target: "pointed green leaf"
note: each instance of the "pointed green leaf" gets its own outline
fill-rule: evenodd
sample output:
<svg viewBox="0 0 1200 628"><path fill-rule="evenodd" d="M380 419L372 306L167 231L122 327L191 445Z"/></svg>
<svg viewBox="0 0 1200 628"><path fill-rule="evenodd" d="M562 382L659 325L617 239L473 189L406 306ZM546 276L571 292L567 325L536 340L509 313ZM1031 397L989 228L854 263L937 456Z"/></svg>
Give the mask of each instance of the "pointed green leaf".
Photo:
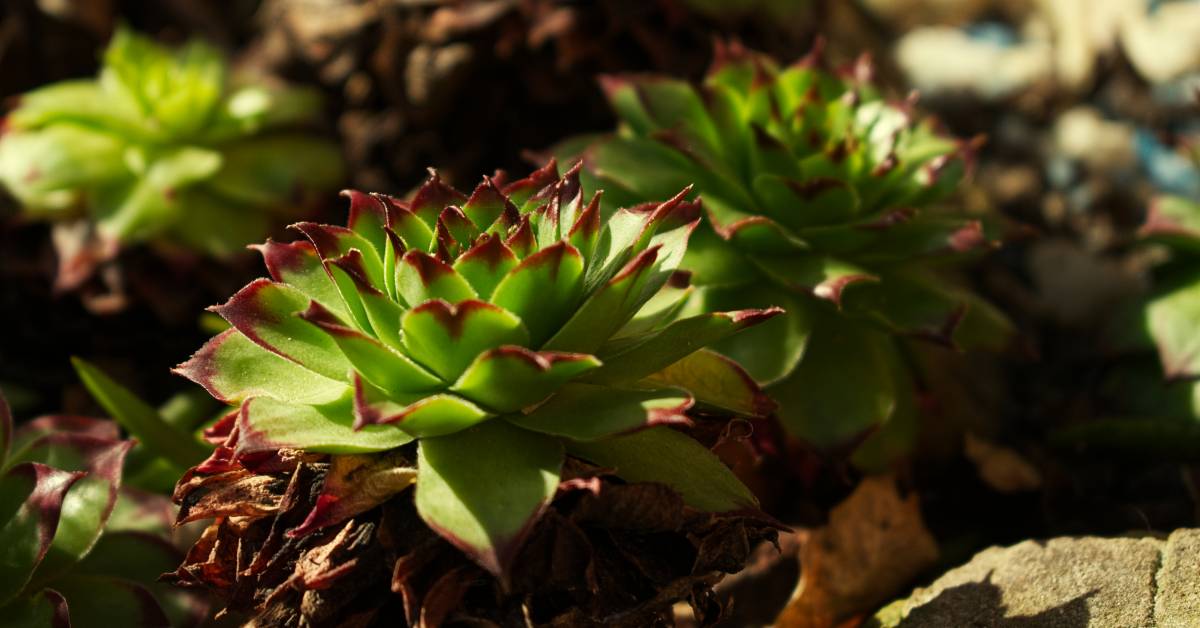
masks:
<svg viewBox="0 0 1200 628"><path fill-rule="evenodd" d="M1196 333L1196 322L1200 316L1200 272L1192 272L1190 267L1187 272L1165 277L1156 288L1156 293L1148 301L1146 307L1146 318L1148 329L1158 347L1164 375L1172 379L1192 378L1200 374L1200 334Z"/></svg>
<svg viewBox="0 0 1200 628"><path fill-rule="evenodd" d="M408 251L415 250L431 252L435 241L433 229L431 223L427 223L408 209L389 197L382 197L386 203L393 209L391 228L402 241Z"/></svg>
<svg viewBox="0 0 1200 628"><path fill-rule="evenodd" d="M718 458L693 439L667 427L658 427L608 439L588 442L567 442L568 453L603 467L615 469L618 476L630 482L654 482L666 484L681 494L687 505L708 512L728 512L758 508L757 499Z"/></svg>
<svg viewBox="0 0 1200 628"><path fill-rule="evenodd" d="M303 404L321 404L348 397L350 388L346 383L321 376L293 362L268 351L234 329L228 329L210 340L187 361L177 367L173 371L200 385L220 401L236 405L251 397L265 396L281 401L290 401Z"/></svg>
<svg viewBox="0 0 1200 628"><path fill-rule="evenodd" d="M133 445L132 441L103 440L84 433L57 432L43 435L22 448L13 460L43 464L62 471L87 474L73 485L62 501L60 518L51 544L31 579L31 586L41 586L70 568L89 552L102 533L116 501L126 454Z"/></svg>
<svg viewBox="0 0 1200 628"><path fill-rule="evenodd" d="M643 379L641 384L657 387L676 387L689 391L700 404L744 416L767 416L776 409L776 405L741 366L732 360L712 350L702 349Z"/></svg>
<svg viewBox="0 0 1200 628"><path fill-rule="evenodd" d="M519 429L502 420L492 420L465 431L442 437L421 439L419 447L416 505L422 519L437 533L463 551L491 573L504 578L523 541L557 490L563 456L561 444L554 439Z"/></svg>
<svg viewBox="0 0 1200 628"><path fill-rule="evenodd" d="M511 422L526 429L576 440L593 440L664 424L687 424L691 422L684 413L693 405L693 398L684 390L672 388L650 390L617 388L592 384L572 383L564 386L550 399L527 414L508 417Z"/></svg>
<svg viewBox="0 0 1200 628"><path fill-rule="evenodd" d="M157 411L128 390L108 377L97 367L79 358L72 358L72 363L80 379L100 405L119 423L150 450L185 468L195 464L207 457L208 449L199 443L192 435L165 422Z"/></svg>
<svg viewBox="0 0 1200 628"><path fill-rule="evenodd" d="M354 370L398 401L419 398L421 394L436 391L444 384L441 380L397 350L392 349L352 328L346 326L314 302L312 306L302 314L303 318L329 334L353 366Z"/></svg>
<svg viewBox="0 0 1200 628"><path fill-rule="evenodd" d="M497 187L493 180L489 177L484 177L483 182L478 185L462 208L466 216L481 229L486 230L506 214L511 218L517 214L517 208Z"/></svg>
<svg viewBox="0 0 1200 628"><path fill-rule="evenodd" d="M526 258L503 278L495 290L491 302L517 315L529 330L531 346L538 347L554 334L577 307L581 292L584 266L582 257L578 250L562 240Z"/></svg>
<svg viewBox="0 0 1200 628"><path fill-rule="evenodd" d="M765 385L789 375L802 358L812 327L812 303L793 293L766 282L759 282L745 286L711 287L699 291L696 301L706 311L719 311L734 306L753 306L757 307L780 306L786 310L783 314L729 338L712 344L711 348L735 360L759 383Z"/></svg>
<svg viewBox="0 0 1200 628"><path fill-rule="evenodd" d="M718 235L727 240L735 247L744 252L768 255L788 255L805 252L811 248L803 239L779 223L765 216L753 216L724 226L713 223Z"/></svg>
<svg viewBox="0 0 1200 628"><path fill-rule="evenodd" d="M476 242L474 246L456 260L453 269L468 282L481 299L490 299L497 285L518 263L517 257L503 242L499 235L485 234Z"/></svg>
<svg viewBox="0 0 1200 628"><path fill-rule="evenodd" d="M364 275L371 285L380 288L385 286L383 275L383 258L378 249L366 238L348 228L309 222L301 222L290 226L305 235L313 245L322 260L334 260L344 257L356 249L361 255Z"/></svg>
<svg viewBox="0 0 1200 628"><path fill-rule="evenodd" d="M575 313L544 346L544 349L582 352L587 353L594 352L632 317L640 305L639 300L643 287L654 269L659 249L655 247L644 251L630 261L620 272L592 294Z"/></svg>
<svg viewBox="0 0 1200 628"><path fill-rule="evenodd" d="M332 339L315 326L297 316L308 309L311 300L301 292L287 285L259 278L247 285L222 305L209 309L219 314L244 335L266 349L330 379L344 379L351 365Z"/></svg>
<svg viewBox="0 0 1200 628"><path fill-rule="evenodd" d="M770 174L763 174L754 179L753 189L763 203L763 207L772 218L794 229L841 223L853 219L860 205L857 193L846 181L833 178L814 177L796 180Z"/></svg>
<svg viewBox="0 0 1200 628"><path fill-rule="evenodd" d="M778 284L800 292L807 292L818 298L826 300L841 308L843 292L856 284L879 282L879 277L869 271L836 258L812 254L797 254L783 256L763 256L751 255L747 257L769 277Z"/></svg>
<svg viewBox="0 0 1200 628"><path fill-rule="evenodd" d="M597 356L604 362L603 366L587 376L586 381L597 383L611 383L632 382L659 371L698 350L750 327L757 325L783 313L781 308L769 308L762 310L750 310L704 314L676 321L662 329L646 333L638 337L614 340L600 350Z"/></svg>
<svg viewBox="0 0 1200 628"><path fill-rule="evenodd" d="M59 521L63 501L67 492L85 474L57 470L38 463L23 463L12 468L0 477L0 506L7 510L10 503L14 502L22 504L0 524L0 606L18 594L28 581L52 543Z"/></svg>
<svg viewBox="0 0 1200 628"><path fill-rule="evenodd" d="M529 334L521 320L511 312L486 302L470 300L455 305L439 300L426 302L406 313L401 322L405 347L412 358L449 382L455 381L479 354L502 345L528 346Z"/></svg>
<svg viewBox="0 0 1200 628"><path fill-rule="evenodd" d="M535 352L516 346L502 346L479 355L450 389L498 413L513 412L541 401L572 379L599 366L600 362L590 355L547 351Z"/></svg>
<svg viewBox="0 0 1200 628"><path fill-rule="evenodd" d="M264 397L250 399L243 403L238 419L239 438L238 449L239 454L288 448L327 453L365 453L389 450L411 442L414 438L393 425L368 425L358 430L353 429L354 414L350 401L317 406L289 404Z"/></svg>
<svg viewBox="0 0 1200 628"><path fill-rule="evenodd" d="M489 419L493 415L471 402L455 395L443 393L425 397L401 409L398 413L382 418L380 422L393 423L412 436L418 438L441 436L461 431Z"/></svg>
<svg viewBox="0 0 1200 628"><path fill-rule="evenodd" d="M278 243L268 239L265 244L251 246L261 253L272 279L277 282L288 284L341 317L346 318L348 313L338 290L312 244L306 241L299 241L288 243Z"/></svg>
<svg viewBox="0 0 1200 628"><path fill-rule="evenodd" d="M803 359L790 377L769 387L767 392L781 405L777 414L789 433L804 439L819 447L831 447L842 445L867 430L888 421L896 408L898 388L908 384L897 381L893 365L898 358L893 340L864 323L828 316L818 321L811 336Z"/></svg>
<svg viewBox="0 0 1200 628"><path fill-rule="evenodd" d="M416 307L429 300L440 299L452 303L458 303L478 296L469 282L449 265L424 251L410 250L397 266L396 277L397 293L409 307Z"/></svg>

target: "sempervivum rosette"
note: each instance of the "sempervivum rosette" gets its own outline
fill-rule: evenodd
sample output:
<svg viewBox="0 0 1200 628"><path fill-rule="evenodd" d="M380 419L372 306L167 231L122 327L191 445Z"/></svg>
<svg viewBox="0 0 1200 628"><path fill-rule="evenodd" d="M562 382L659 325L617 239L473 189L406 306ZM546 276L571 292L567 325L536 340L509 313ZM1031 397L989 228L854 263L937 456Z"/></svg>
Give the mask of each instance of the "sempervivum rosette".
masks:
<svg viewBox="0 0 1200 628"><path fill-rule="evenodd" d="M124 467L134 441L121 439L118 426L113 421L70 415L46 415L15 426L5 398L0 394L0 624L7 626L192 626L201 623L206 610L192 595L158 582L159 574L179 560L180 552L170 543L170 503L163 497L123 487Z"/></svg>
<svg viewBox="0 0 1200 628"><path fill-rule="evenodd" d="M80 224L95 232L95 248L108 257L121 245L143 242L181 246L200 253L226 257L261 239L287 216L298 218L297 208L315 194L336 185L344 172L338 147L310 133L321 115L319 95L306 89L267 84L264 78L235 73L219 50L197 39L174 51L121 27L104 51L99 77L52 83L22 95L0 130L0 183L20 202L28 216L62 222L84 216ZM62 261L60 283L72 288L87 278L88 272L70 265L96 262L82 254Z"/></svg>
<svg viewBox="0 0 1200 628"><path fill-rule="evenodd" d="M178 370L238 409L223 424L223 447L181 482L177 492L185 519L216 517L211 539L263 520L284 544L344 534L335 545L369 543L378 530L359 516L378 517L379 506L415 483L415 511L428 527L501 581L506 580L519 550L563 483L564 459L609 470L625 482L664 484L691 513L754 513L756 499L708 449L675 428L689 424L688 411L759 417L773 407L736 364L702 347L779 313L777 309L679 316L690 289L676 270L701 211L680 192L669 200L613 210L582 191L576 168L560 179L554 163L508 186L487 177L468 198L443 184L434 173L410 201L351 191L348 227L303 223L295 226L308 240L260 246L272 278L256 280L216 309L231 325ZM313 466L318 469L288 498L286 473ZM179 578L215 586L210 570L184 565ZM297 519L295 503L310 504L310 483L322 492ZM346 573L354 569L324 554L321 560ZM275 589L267 587L256 601L261 609ZM327 575L299 580L316 589ZM678 589L658 602L688 595Z"/></svg>
<svg viewBox="0 0 1200 628"><path fill-rule="evenodd" d="M824 70L818 51L789 68L738 46L718 46L716 63L701 86L657 76L610 77L601 82L621 123L615 134L573 140L557 148L561 154L583 156L583 182L600 186L619 204L643 202L690 183L703 200L708 219L695 235L681 268L692 271L700 310L717 311L731 304L784 306L787 314L716 348L740 362L780 403L779 419L794 433L823 446L839 446L889 420L896 427L894 446L901 451L916 415L917 380L909 353L912 338L965 349L1004 347L1012 330L1003 315L946 275L964 255L994 245L981 218L932 206L954 189L964 169L965 146L939 134L931 122L915 116L911 103L893 104L880 97L870 84L870 65L864 60L842 73Z"/></svg>

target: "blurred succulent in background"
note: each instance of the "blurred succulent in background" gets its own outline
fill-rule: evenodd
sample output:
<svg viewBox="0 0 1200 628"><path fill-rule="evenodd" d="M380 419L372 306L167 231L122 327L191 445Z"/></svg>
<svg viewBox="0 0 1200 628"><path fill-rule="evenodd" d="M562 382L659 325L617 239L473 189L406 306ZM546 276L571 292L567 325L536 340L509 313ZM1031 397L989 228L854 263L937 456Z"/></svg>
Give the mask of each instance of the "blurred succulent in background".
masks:
<svg viewBox="0 0 1200 628"><path fill-rule="evenodd" d="M339 606L378 592L359 578L388 586L358 549L383 542L393 560L406 540L384 533L377 505L412 502L399 494L415 484L415 511L426 525L501 582L508 582L519 551L570 473L580 460L611 470L624 482L657 484L692 521L710 522L708 532L689 527L695 541L706 539L713 522L754 519L757 500L710 450L675 428L692 424L688 411L762 417L774 406L735 363L702 348L779 314L776 308L675 317L691 289L676 271L701 210L679 190L670 200L617 209L583 193L577 166L560 179L553 161L527 178L503 186L503 178L486 178L468 198L432 175L410 201L351 191L348 227L303 223L295 225L309 240L260 246L271 278L254 281L215 310L232 325L177 369L221 400L240 407L210 432L221 443L214 456L183 477L176 491L183 521L217 518L178 574L179 581L216 587L231 595L251 592L262 623L288 608L313 622L312 607L276 604L289 591ZM691 552L683 588L655 584L624 602L662 614L672 601L692 595L695 547L675 536ZM232 582L212 547L261 542L248 571L239 566ZM318 591L343 577L360 596L323 597ZM421 566L400 561L395 566L394 590L402 591L407 571ZM276 553L298 559L295 572L279 576ZM724 570L741 569L725 559Z"/></svg>
<svg viewBox="0 0 1200 628"><path fill-rule="evenodd" d="M6 402L0 396L0 609L6 625L138 626L195 625L202 619L203 608L188 594L158 582L159 575L177 563L181 554L170 542L171 508L164 498L121 486L123 466L134 442L120 439L117 425L111 421L73 416L46 416L27 422L15 430Z"/></svg>
<svg viewBox="0 0 1200 628"><path fill-rule="evenodd" d="M335 145L297 130L317 121L320 100L311 92L235 78L221 52L196 40L173 52L124 28L115 34L103 56L103 66L98 78L66 81L42 87L22 96L17 107L7 116L0 142L0 181L32 217L61 221L84 214L100 241L101 257L114 255L118 245L149 240L219 256L229 255L264 236L271 224L295 214L309 194L335 185L342 177L341 155ZM79 284L89 273L69 268L71 260L60 260L60 284Z"/></svg>
<svg viewBox="0 0 1200 628"><path fill-rule="evenodd" d="M871 68L866 59L839 73L823 70L819 50L787 69L736 44L717 47L716 60L701 88L670 78L647 76L607 77L602 84L621 122L616 134L573 139L556 148L559 155L582 155L584 184L600 188L619 205L638 203L693 182L707 212L707 221L698 229L682 264L699 288L689 309L715 311L734 306L782 306L788 313L716 347L739 362L780 402L779 417L791 432L821 446L836 446L890 420L895 438L876 442L902 451L911 439L917 409L916 388L919 378L907 355L911 340L923 340L958 349L1001 348L1009 341L1010 325L998 311L947 277L957 260L995 244L985 220L934 206L955 188L971 148L940 135L932 122L915 116L912 102L893 104L880 97L870 84Z"/></svg>
<svg viewBox="0 0 1200 628"><path fill-rule="evenodd" d="M1142 254L1151 261L1150 288L1143 298L1128 304L1112 320L1109 348L1123 354L1124 360L1107 359L1111 366L1107 380L1097 393L1111 400L1105 407L1115 408L1114 415L1062 428L1054 437L1061 442L1073 444L1083 443L1102 449L1118 451L1139 456L1153 455L1159 458L1193 460L1200 447L1200 336L1196 325L1200 304L1200 200L1195 196L1164 195L1154 199L1139 233ZM1200 165L1200 148L1193 145L1187 151L1194 162Z"/></svg>

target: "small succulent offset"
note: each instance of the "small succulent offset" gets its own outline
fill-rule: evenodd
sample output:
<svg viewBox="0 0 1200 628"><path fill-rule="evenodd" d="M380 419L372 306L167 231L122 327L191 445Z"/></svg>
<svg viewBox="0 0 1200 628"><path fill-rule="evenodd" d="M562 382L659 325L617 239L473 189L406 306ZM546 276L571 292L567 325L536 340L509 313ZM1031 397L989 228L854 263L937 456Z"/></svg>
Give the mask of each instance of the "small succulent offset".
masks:
<svg viewBox="0 0 1200 628"><path fill-rule="evenodd" d="M271 224L295 210L306 192L326 190L340 180L342 170L340 153L335 145L295 130L317 120L321 106L315 92L244 81L234 76L221 52L198 40L172 51L122 27L114 36L103 55L101 71L97 79L69 80L40 88L22 96L16 109L8 114L0 141L0 180L30 215L58 221L85 212L108 245L149 240L168 242L207 254L227 255L263 238Z"/></svg>
<svg viewBox="0 0 1200 628"><path fill-rule="evenodd" d="M468 198L432 175L410 201L351 191L348 227L303 223L294 225L308 240L259 246L271 278L256 280L214 310L232 325L177 369L221 400L241 408L229 417L231 439L196 474L230 466L220 459L255 460L291 451L348 455L372 469L371 490L346 491L345 482L328 480L313 510L288 535L301 538L372 508L415 484L416 511L430 528L502 580L526 536L556 494L566 455L615 470L624 481L666 483L693 509L716 513L755 510L757 500L709 450L672 426L689 425L692 406L735 415L762 416L773 405L736 364L702 348L780 313L774 309L677 316L690 290L676 269L700 217L700 206L679 193L668 200L617 209L583 193L576 168L560 178L553 162L524 179L506 184L486 177ZM186 475L177 493L187 514L217 480Z"/></svg>
<svg viewBox="0 0 1200 628"><path fill-rule="evenodd" d="M870 84L871 66L865 58L841 73L824 70L819 49L789 68L734 44L718 44L714 66L701 86L658 76L606 77L601 83L621 123L615 134L574 139L556 148L558 155L583 157L583 183L600 187L619 204L642 202L692 182L707 211L707 221L696 233L681 267L693 273L698 309L713 312L730 306L782 306L788 313L716 348L741 363L780 404L779 417L791 432L821 446L840 446L882 423L896 426L898 442L910 438L917 411L914 368L909 365L909 338L965 349L1005 346L1011 330L1006 319L982 299L947 279L945 270L965 254L994 245L982 219L929 206L955 189L971 147L942 136L931 121L916 117L912 102L893 104L880 97Z"/></svg>
<svg viewBox="0 0 1200 628"><path fill-rule="evenodd" d="M72 416L48 416L30 421L15 430L6 402L0 396L0 611L5 625L156 626L197 624L201 617L187 595L156 582L159 575L177 561L180 554L163 535L170 527L165 508L157 509L163 515L155 518L154 497L129 493L122 489L122 469L133 442L120 439L115 422Z"/></svg>

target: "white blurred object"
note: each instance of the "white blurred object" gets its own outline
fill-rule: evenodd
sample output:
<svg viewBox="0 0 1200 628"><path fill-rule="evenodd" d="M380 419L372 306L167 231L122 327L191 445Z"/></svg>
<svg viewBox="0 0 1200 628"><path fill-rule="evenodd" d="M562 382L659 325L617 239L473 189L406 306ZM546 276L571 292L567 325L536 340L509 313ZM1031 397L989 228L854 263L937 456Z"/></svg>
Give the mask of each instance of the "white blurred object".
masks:
<svg viewBox="0 0 1200 628"><path fill-rule="evenodd" d="M1091 81L1097 60L1114 52L1118 43L1139 73L1150 82L1159 83L1174 79L1200 67L1200 2L1176 2L1160 4L1152 13L1150 3L1145 0L1041 0L1042 11L1055 28L1056 63L1061 81L1068 87L1074 89L1083 88Z"/></svg>
<svg viewBox="0 0 1200 628"><path fill-rule="evenodd" d="M1048 42L1043 40L1029 40L1013 46L1006 46L996 42L973 38L962 30L948 27L928 27L914 30L903 37L897 46L897 61L914 86L921 90L933 93L949 91L969 91L989 99L1002 97L1027 87L1036 81L1051 74L1053 50Z"/></svg>
<svg viewBox="0 0 1200 628"><path fill-rule="evenodd" d="M1175 79L1200 68L1200 2L1177 2L1162 5L1151 15L1142 14L1142 19L1131 20L1122 24L1121 39L1124 50L1141 75L1151 82L1160 83Z"/></svg>
<svg viewBox="0 0 1200 628"><path fill-rule="evenodd" d="M1168 2L1153 8L1148 0L1037 0L1039 12L1024 21L1020 40L1008 43L973 36L964 30L947 26L918 27L902 37L897 46L897 61L916 88L935 93L942 91L968 91L989 99L1001 98L1028 87L1038 80L1053 75L1061 87L1071 91L1085 89L1093 82L1098 62L1123 50L1138 73L1151 83L1163 84L1200 70L1200 0ZM940 0L926 0L924 4L941 7Z"/></svg>
<svg viewBox="0 0 1200 628"><path fill-rule="evenodd" d="M1135 131L1130 125L1104 119L1098 111L1090 107L1082 106L1071 109L1058 117L1055 127L1054 135L1057 151L1061 154L1084 162L1091 168L1110 171L1132 168L1136 165L1136 154L1134 145Z"/></svg>

